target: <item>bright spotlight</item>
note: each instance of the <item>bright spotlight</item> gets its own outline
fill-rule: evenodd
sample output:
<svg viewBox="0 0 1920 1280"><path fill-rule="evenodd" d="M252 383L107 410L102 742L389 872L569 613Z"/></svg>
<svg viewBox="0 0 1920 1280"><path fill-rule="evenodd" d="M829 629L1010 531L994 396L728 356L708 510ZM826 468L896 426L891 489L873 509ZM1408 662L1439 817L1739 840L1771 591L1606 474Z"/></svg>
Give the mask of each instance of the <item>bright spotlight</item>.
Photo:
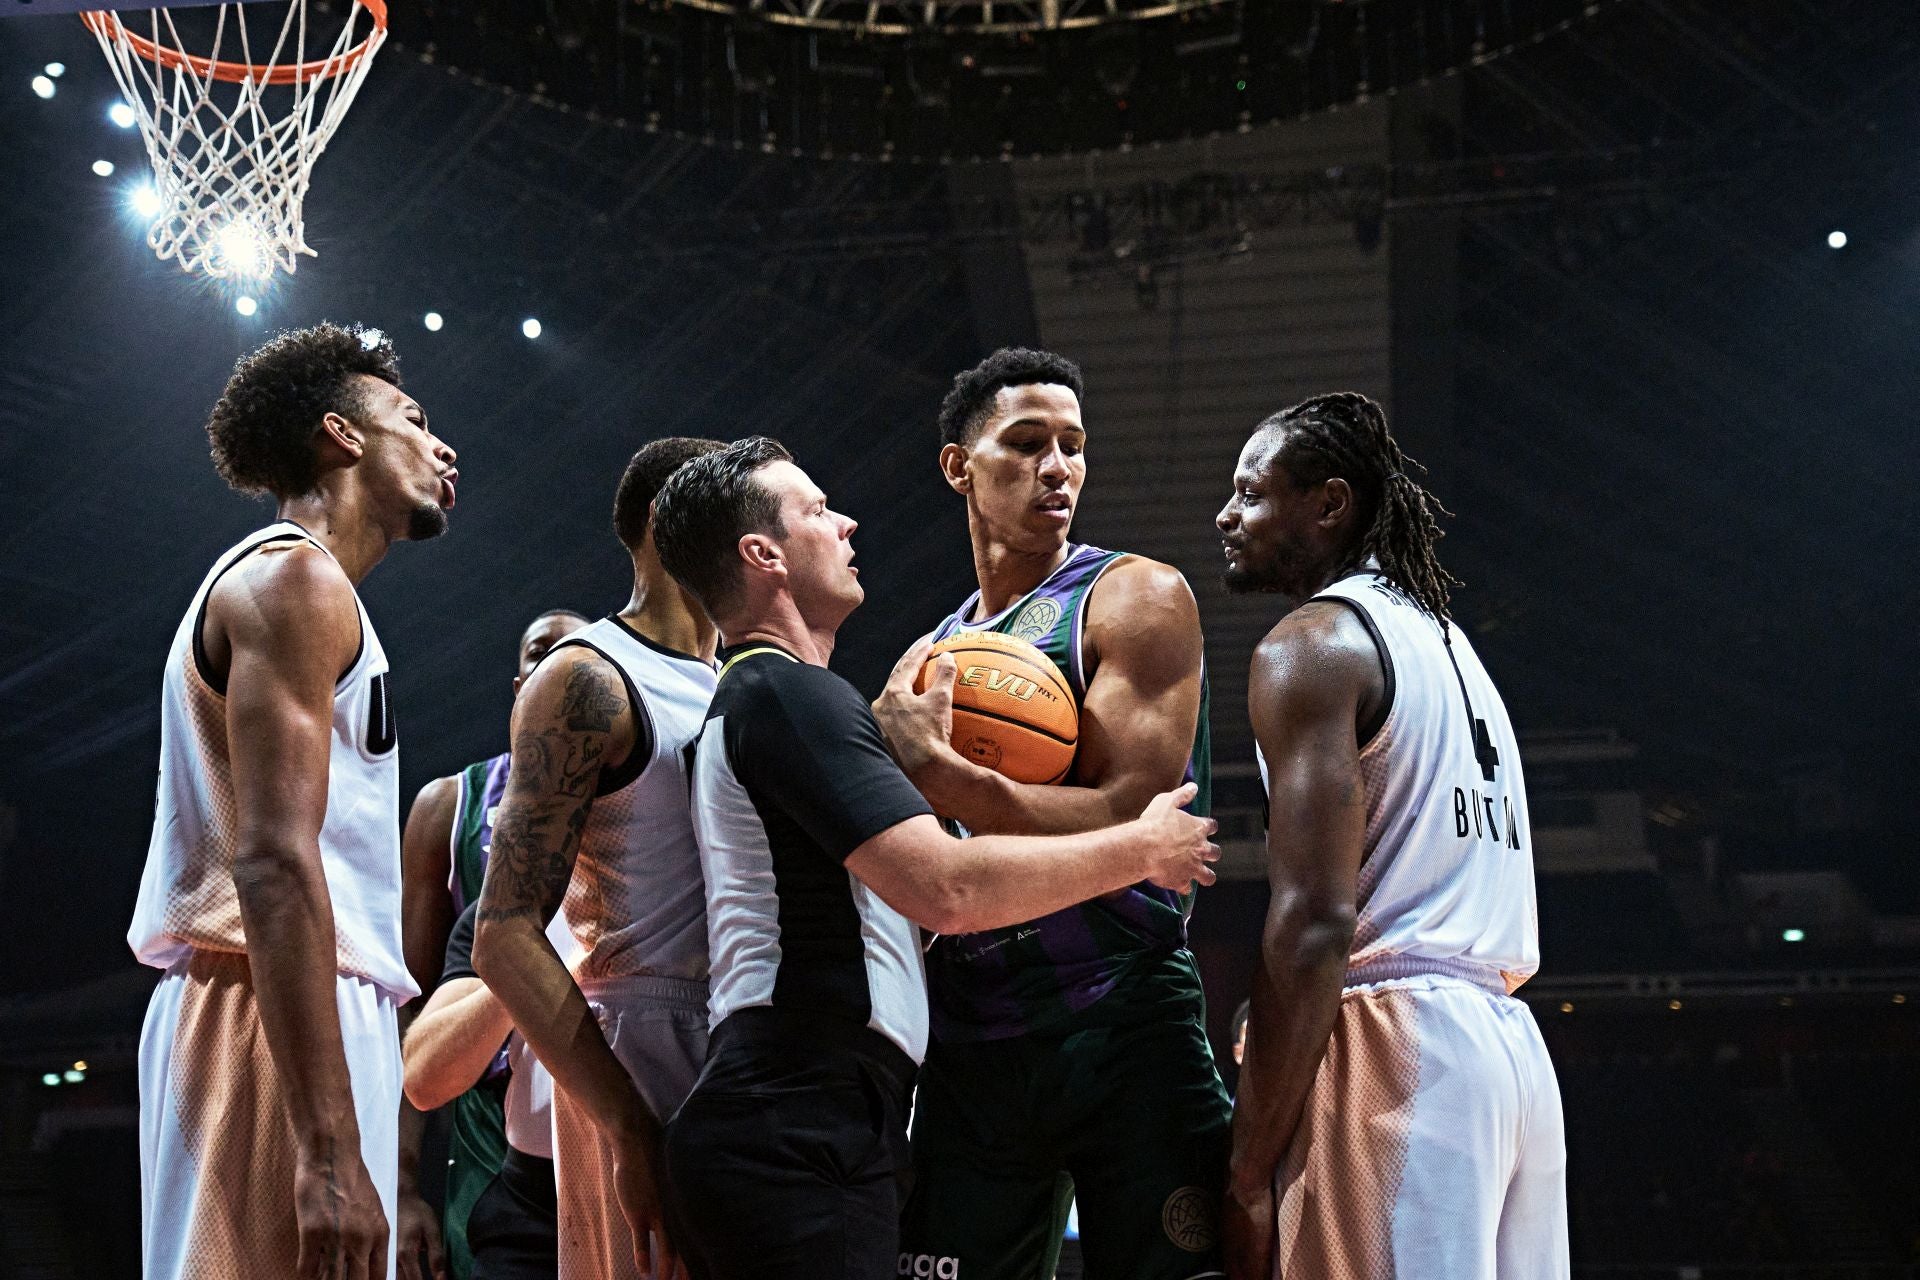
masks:
<svg viewBox="0 0 1920 1280"><path fill-rule="evenodd" d="M94 161L91 167L94 174L101 177L109 177L115 172L115 165L110 161L102 159Z"/></svg>
<svg viewBox="0 0 1920 1280"><path fill-rule="evenodd" d="M34 76L31 82L32 91L42 99L50 99L55 95L56 87L52 79L44 75Z"/></svg>
<svg viewBox="0 0 1920 1280"><path fill-rule="evenodd" d="M1828 234L1826 242L1831 249L1838 250L1844 248L1848 242L1848 238L1845 232L1837 229Z"/></svg>
<svg viewBox="0 0 1920 1280"><path fill-rule="evenodd" d="M523 335L529 339L537 339L543 332L541 322L536 318L528 318L523 321L521 328Z"/></svg>
<svg viewBox="0 0 1920 1280"><path fill-rule="evenodd" d="M236 274L244 276L264 276L269 271L270 259L265 239L255 227L245 221L233 221L218 233L218 246L228 268Z"/></svg>
<svg viewBox="0 0 1920 1280"><path fill-rule="evenodd" d="M64 75L66 68L64 64L56 61L48 63L44 68L45 74L49 77L58 78Z"/></svg>
<svg viewBox="0 0 1920 1280"><path fill-rule="evenodd" d="M131 128L135 123L137 118L135 110L128 104L123 102L116 102L110 106L108 114L110 121L116 126L123 129Z"/></svg>
<svg viewBox="0 0 1920 1280"><path fill-rule="evenodd" d="M235 300L235 309L242 317L252 317L257 313L258 305L254 298L242 295Z"/></svg>
<svg viewBox="0 0 1920 1280"><path fill-rule="evenodd" d="M77 1070L66 1070L62 1075L62 1079L68 1083L79 1083L84 1081L85 1077L85 1073Z"/></svg>
<svg viewBox="0 0 1920 1280"><path fill-rule="evenodd" d="M72 1069L77 1071L84 1072L89 1069L87 1061L82 1060L72 1063Z"/></svg>
<svg viewBox="0 0 1920 1280"><path fill-rule="evenodd" d="M136 188L128 199L134 212L140 217L150 219L157 217L163 209L163 203L159 194L151 183L145 183Z"/></svg>
<svg viewBox="0 0 1920 1280"><path fill-rule="evenodd" d="M426 329L431 332L438 332L443 328L444 320L439 312L429 311L423 316L423 322Z"/></svg>
<svg viewBox="0 0 1920 1280"><path fill-rule="evenodd" d="M1796 943L1804 941L1806 934L1801 928L1790 927L1783 930L1782 935L1782 940L1789 943Z"/></svg>
<svg viewBox="0 0 1920 1280"><path fill-rule="evenodd" d="M57 1073L48 1072L41 1077L43 1085L50 1086L58 1086L61 1082L61 1076Z"/></svg>

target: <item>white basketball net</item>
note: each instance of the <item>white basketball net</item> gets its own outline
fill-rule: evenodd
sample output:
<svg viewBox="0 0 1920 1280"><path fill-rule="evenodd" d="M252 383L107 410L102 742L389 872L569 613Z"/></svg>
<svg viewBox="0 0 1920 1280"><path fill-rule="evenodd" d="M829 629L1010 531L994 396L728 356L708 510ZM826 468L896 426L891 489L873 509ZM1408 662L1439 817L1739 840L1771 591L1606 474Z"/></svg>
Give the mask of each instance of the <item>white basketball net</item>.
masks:
<svg viewBox="0 0 1920 1280"><path fill-rule="evenodd" d="M211 48L186 49L168 9L124 16L141 29L132 32L117 14L102 10L85 15L143 132L153 171L159 210L148 231L148 243L161 260L176 260L185 272L263 280L279 268L293 274L299 255L316 256L304 237L303 204L314 165L354 99L386 34L357 0L327 54L308 61L307 0L292 0L270 50L250 37L239 3L219 4ZM215 62L245 70L237 79L216 76Z"/></svg>

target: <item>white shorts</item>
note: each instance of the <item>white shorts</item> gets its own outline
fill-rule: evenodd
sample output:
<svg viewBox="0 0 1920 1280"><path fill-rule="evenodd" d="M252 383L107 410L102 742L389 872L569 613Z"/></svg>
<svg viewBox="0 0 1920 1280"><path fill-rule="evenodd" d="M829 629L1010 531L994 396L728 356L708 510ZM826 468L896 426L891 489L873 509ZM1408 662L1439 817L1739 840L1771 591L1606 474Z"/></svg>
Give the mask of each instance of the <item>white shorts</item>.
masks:
<svg viewBox="0 0 1920 1280"><path fill-rule="evenodd" d="M249 965L242 954L196 950L167 970L149 1003L138 1055L144 1280L238 1280L295 1275L299 1250L294 1205L295 1144L281 1083L261 1027ZM361 1138L362 1155L391 1227L394 1222L402 1071L394 1001L365 978L339 976L336 982L336 1002ZM390 1241L387 1274L391 1280L397 1259Z"/></svg>
<svg viewBox="0 0 1920 1280"><path fill-rule="evenodd" d="M1561 1101L1552 1065L1530 1010L1519 1000L1452 977L1423 976L1349 988L1278 1182L1278 1274L1292 1280L1555 1280L1570 1275L1565 1184L1566 1162Z"/></svg>
<svg viewBox="0 0 1920 1280"><path fill-rule="evenodd" d="M592 981L583 988L608 1044L662 1124L678 1110L698 1076L707 1051L707 983L651 976ZM556 1085L553 1097L555 1169L558 1199L561 1280L625 1280L638 1276L632 1235L613 1189L614 1152L586 1113Z"/></svg>

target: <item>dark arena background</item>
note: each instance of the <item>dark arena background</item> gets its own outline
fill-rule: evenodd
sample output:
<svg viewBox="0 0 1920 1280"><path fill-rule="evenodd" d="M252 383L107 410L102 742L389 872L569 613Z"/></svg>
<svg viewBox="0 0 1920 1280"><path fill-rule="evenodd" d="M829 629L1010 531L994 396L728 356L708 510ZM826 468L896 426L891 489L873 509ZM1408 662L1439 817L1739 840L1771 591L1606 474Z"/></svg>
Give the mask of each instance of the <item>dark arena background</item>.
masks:
<svg viewBox="0 0 1920 1280"><path fill-rule="evenodd" d="M853 518L869 601L844 628L834 667L871 695L898 654L972 589L963 507L938 479L934 415L952 375L1002 344L1045 345L1082 363L1090 466L1075 536L1170 560L1194 585L1206 627L1223 869L1190 923L1224 1072L1228 1018L1247 993L1267 892L1244 674L1272 602L1223 593L1213 524L1244 435L1264 415L1320 390L1371 394L1456 516L1440 554L1464 583L1453 603L1512 709L1532 798L1543 968L1522 991L1553 1052L1566 1107L1574 1274L1700 1280L1889 1280L1920 1275L1920 684L1920 508L1920 7L1907 0L1245 0L966 3L815 0L391 0L391 38L314 173L298 273L215 282L154 258L135 207L152 175L101 51L74 14L0 1L0 1276L110 1280L139 1270L135 1047L153 978L124 943L154 807L161 660L210 559L269 513L227 491L209 464L203 423L234 359L277 330L329 318L381 327L465 477L449 538L393 552L364 592L394 667L405 791L503 749L515 636L542 609L616 610L628 573L608 521L614 478L639 444L666 435L777 435Z"/></svg>

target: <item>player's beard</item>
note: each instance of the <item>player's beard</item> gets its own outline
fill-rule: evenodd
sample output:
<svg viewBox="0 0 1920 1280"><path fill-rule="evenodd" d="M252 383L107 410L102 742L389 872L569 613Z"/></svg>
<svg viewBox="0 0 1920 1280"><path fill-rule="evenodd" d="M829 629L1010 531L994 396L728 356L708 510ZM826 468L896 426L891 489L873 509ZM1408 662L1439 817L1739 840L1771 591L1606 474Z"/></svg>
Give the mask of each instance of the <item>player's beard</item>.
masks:
<svg viewBox="0 0 1920 1280"><path fill-rule="evenodd" d="M1297 574L1292 571L1298 568L1300 560L1287 546L1271 544L1263 548L1258 559L1253 558L1253 545L1243 544L1239 553L1239 563L1224 566L1221 573L1221 583L1229 594L1285 593Z"/></svg>
<svg viewBox="0 0 1920 1280"><path fill-rule="evenodd" d="M423 541L437 537L448 531L449 518L444 508L437 503L430 502L413 507L409 515L408 540Z"/></svg>
<svg viewBox="0 0 1920 1280"><path fill-rule="evenodd" d="M1220 580L1225 590L1231 595L1265 593L1277 590L1277 585L1264 580L1256 573L1244 567L1229 565L1222 570Z"/></svg>

